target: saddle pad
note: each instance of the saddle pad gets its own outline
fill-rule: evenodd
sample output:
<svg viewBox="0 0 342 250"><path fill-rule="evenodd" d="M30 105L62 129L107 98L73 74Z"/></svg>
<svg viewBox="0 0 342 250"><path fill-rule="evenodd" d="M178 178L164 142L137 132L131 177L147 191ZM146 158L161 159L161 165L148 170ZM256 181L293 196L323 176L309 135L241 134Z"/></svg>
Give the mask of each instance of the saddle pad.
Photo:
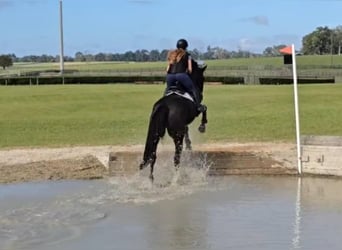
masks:
<svg viewBox="0 0 342 250"><path fill-rule="evenodd" d="M194 100L189 93L185 92L181 92L173 90L169 90L165 95L166 96L173 95L171 94L176 94L193 102L194 102Z"/></svg>

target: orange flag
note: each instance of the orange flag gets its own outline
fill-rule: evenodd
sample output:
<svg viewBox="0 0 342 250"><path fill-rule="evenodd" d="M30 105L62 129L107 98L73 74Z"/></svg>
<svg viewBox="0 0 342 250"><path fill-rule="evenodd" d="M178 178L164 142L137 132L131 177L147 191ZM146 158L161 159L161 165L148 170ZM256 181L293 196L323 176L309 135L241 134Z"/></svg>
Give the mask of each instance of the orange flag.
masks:
<svg viewBox="0 0 342 250"><path fill-rule="evenodd" d="M286 46L288 47L285 47L279 50L280 53L287 54L291 55L292 53L292 47L290 46Z"/></svg>

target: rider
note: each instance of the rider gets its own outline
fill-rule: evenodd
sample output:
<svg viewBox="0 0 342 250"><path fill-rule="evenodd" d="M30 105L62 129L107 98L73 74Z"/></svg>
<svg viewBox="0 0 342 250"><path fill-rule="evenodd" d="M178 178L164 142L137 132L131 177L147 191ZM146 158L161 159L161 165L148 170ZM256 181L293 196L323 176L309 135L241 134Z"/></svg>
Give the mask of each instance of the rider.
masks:
<svg viewBox="0 0 342 250"><path fill-rule="evenodd" d="M166 91L170 89L170 87L176 86L178 81L184 88L184 89L192 95L198 111L202 112L204 107L200 103L200 99L198 91L194 85L189 75L192 71L192 61L191 56L186 50L188 46L188 42L184 39L178 40L176 45L177 49L169 51L168 56L167 76L166 77L167 86Z"/></svg>

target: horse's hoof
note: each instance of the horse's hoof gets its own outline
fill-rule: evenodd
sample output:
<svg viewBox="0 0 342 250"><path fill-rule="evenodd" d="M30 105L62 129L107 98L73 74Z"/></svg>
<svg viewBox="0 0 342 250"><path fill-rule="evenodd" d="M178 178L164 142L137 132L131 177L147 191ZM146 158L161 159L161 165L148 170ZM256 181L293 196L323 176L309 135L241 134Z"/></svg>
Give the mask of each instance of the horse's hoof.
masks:
<svg viewBox="0 0 342 250"><path fill-rule="evenodd" d="M144 162L140 164L139 167L140 170L144 169L146 166L146 164Z"/></svg>
<svg viewBox="0 0 342 250"><path fill-rule="evenodd" d="M201 124L198 129L200 131L198 132L204 133L206 130L206 128L204 124Z"/></svg>
<svg viewBox="0 0 342 250"><path fill-rule="evenodd" d="M188 145L187 145L185 149L191 151L192 150L192 146Z"/></svg>

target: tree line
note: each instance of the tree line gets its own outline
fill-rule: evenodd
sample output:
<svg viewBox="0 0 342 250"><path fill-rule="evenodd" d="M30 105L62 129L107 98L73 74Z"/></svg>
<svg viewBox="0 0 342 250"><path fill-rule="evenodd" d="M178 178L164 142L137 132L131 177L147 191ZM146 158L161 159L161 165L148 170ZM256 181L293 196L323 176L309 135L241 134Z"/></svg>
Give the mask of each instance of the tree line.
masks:
<svg viewBox="0 0 342 250"><path fill-rule="evenodd" d="M74 57L68 56L64 56L64 61L69 62L84 62L97 61L101 62L116 61L124 61L147 62L151 62L162 61L166 60L169 50L165 49L161 51L157 50L150 50L141 49L143 50L129 51L122 53L99 53L95 54L79 52L75 53ZM188 52L196 59L206 60L209 59L216 59L239 58L255 56L261 56L261 54L254 53L247 51L240 50L238 51L229 51L225 49L218 47L212 47L208 46L206 51L202 52L197 49L191 50ZM2 55L10 59L14 62L35 62L39 63L48 62L59 62L60 55L53 56L44 54L40 56L34 55L18 57L14 54L9 54L7 55ZM0 66L1 64L1 57L0 59Z"/></svg>
<svg viewBox="0 0 342 250"><path fill-rule="evenodd" d="M326 26L317 27L314 31L306 35L302 39L302 49L297 52L306 55L341 54L342 40L342 27L341 25L334 28L330 28ZM76 62L99 61L126 61L147 62L162 61L166 60L168 50L143 50L129 51L122 53L99 53L95 54L78 52L73 56L65 56L64 61L69 62L76 61ZM223 48L207 46L205 53L195 49L190 52L195 59L205 60L254 57L265 56L276 56L280 55L279 50L287 45L281 44L268 47L261 53L253 53L249 51L240 50L236 51L229 51ZM43 54L39 56L33 55L18 57L14 54L0 55L0 66L4 68L11 66L15 62L59 62L59 55L55 56Z"/></svg>

